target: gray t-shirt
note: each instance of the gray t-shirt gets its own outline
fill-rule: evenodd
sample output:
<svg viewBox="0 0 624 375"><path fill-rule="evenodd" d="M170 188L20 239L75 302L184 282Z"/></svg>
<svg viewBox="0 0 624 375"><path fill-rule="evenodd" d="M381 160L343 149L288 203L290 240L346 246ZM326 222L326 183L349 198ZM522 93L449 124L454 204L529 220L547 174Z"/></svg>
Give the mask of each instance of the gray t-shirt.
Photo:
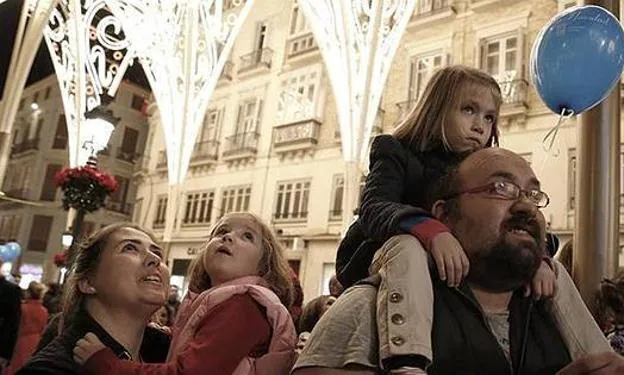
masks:
<svg viewBox="0 0 624 375"><path fill-rule="evenodd" d="M369 285L357 285L344 292L341 296L323 316L313 330L292 371L307 367L318 367L343 368L349 365L358 365L374 371L379 371L378 365L379 361L379 346L376 319L377 288Z"/></svg>

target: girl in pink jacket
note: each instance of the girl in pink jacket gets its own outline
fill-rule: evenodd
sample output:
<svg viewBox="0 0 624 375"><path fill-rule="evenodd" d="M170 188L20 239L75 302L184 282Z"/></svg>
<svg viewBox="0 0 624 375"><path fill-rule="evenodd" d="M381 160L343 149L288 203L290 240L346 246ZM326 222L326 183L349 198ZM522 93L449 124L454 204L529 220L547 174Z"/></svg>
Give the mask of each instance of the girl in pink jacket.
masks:
<svg viewBox="0 0 624 375"><path fill-rule="evenodd" d="M187 375L198 374L273 375L288 374L295 360L296 333L287 308L292 301L292 284L289 274L289 267L278 242L269 228L257 216L247 213L234 213L226 215L216 223L207 242L191 265L189 270L190 280L189 291L180 308L173 330L173 338L167 362L162 364L145 364L119 359L91 333L78 341L74 350L74 359L93 374L182 374Z"/></svg>

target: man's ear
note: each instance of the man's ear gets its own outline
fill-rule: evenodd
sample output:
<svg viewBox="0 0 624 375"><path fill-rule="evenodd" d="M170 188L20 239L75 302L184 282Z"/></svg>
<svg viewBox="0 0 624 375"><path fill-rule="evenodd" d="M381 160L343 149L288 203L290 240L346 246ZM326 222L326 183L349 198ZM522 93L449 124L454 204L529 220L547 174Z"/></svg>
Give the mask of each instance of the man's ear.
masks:
<svg viewBox="0 0 624 375"><path fill-rule="evenodd" d="M95 294L96 294L96 290L91 284L88 279L83 279L78 282L78 289L84 294L90 295Z"/></svg>
<svg viewBox="0 0 624 375"><path fill-rule="evenodd" d="M445 222L447 218L447 211L446 207L447 201L443 200L437 200L433 205L431 211L432 214L435 218L441 222Z"/></svg>

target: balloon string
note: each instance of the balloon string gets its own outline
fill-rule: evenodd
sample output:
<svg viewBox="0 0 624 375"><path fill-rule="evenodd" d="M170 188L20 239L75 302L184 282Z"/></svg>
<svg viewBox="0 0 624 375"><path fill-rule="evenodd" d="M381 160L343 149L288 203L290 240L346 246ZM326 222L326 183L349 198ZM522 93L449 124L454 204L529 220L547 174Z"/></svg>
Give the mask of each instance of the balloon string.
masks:
<svg viewBox="0 0 624 375"><path fill-rule="evenodd" d="M548 132L545 136L542 141L542 145L544 149L547 153L551 152L559 130L561 126L565 123L565 121L575 115L574 111L569 109L563 108L558 118L557 124L551 129Z"/></svg>

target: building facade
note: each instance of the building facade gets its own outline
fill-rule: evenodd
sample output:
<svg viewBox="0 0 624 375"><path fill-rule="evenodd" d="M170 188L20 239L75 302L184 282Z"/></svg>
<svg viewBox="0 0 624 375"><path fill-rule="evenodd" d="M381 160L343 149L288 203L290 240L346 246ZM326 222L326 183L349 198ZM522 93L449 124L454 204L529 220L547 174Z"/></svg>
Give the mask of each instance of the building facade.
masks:
<svg viewBox="0 0 624 375"><path fill-rule="evenodd" d="M20 103L13 134L9 166L2 190L6 195L36 202L42 206L32 206L0 200L0 241L16 240L22 245L23 253L19 262L12 269L22 274L22 286L27 285L30 279L54 280L58 273L52 261L54 254L62 250L61 235L67 227L67 212L62 209L61 193L53 181L55 174L68 164L68 138L61 96L56 77L52 75L24 89ZM119 184L118 190L108 199L104 208L85 217L83 235L100 227L118 221L130 220L136 194L136 185L133 181L134 166L143 150L148 130L146 115L142 111L149 92L124 80L120 85L116 97L109 107L121 119L112 134L107 148L98 155L98 167L115 176Z"/></svg>
<svg viewBox="0 0 624 375"><path fill-rule="evenodd" d="M186 268L208 235L210 227L224 213L241 210L256 213L269 223L286 246L288 258L301 280L306 301L327 292L327 281L334 273L335 256L342 229L344 172L334 98L317 44L295 0L257 0L241 31L214 94L201 131L195 144L188 176L183 188L183 197L176 213L174 236L168 255L175 283L184 287ZM417 100L430 75L437 69L449 64L464 64L484 70L494 76L500 84L504 98L499 121L503 146L521 154L531 162L552 202L544 211L550 229L565 241L571 238L574 222L574 183L576 128L575 119L562 126L552 149L546 151L542 139L558 120L540 100L529 79L529 60L531 47L540 29L555 14L577 2L548 0L419 0L396 55L383 96L374 133L391 132L395 124ZM137 197L133 219L161 234L166 216L167 190L166 153L156 105L149 107L150 125L145 157L136 166Z"/></svg>

